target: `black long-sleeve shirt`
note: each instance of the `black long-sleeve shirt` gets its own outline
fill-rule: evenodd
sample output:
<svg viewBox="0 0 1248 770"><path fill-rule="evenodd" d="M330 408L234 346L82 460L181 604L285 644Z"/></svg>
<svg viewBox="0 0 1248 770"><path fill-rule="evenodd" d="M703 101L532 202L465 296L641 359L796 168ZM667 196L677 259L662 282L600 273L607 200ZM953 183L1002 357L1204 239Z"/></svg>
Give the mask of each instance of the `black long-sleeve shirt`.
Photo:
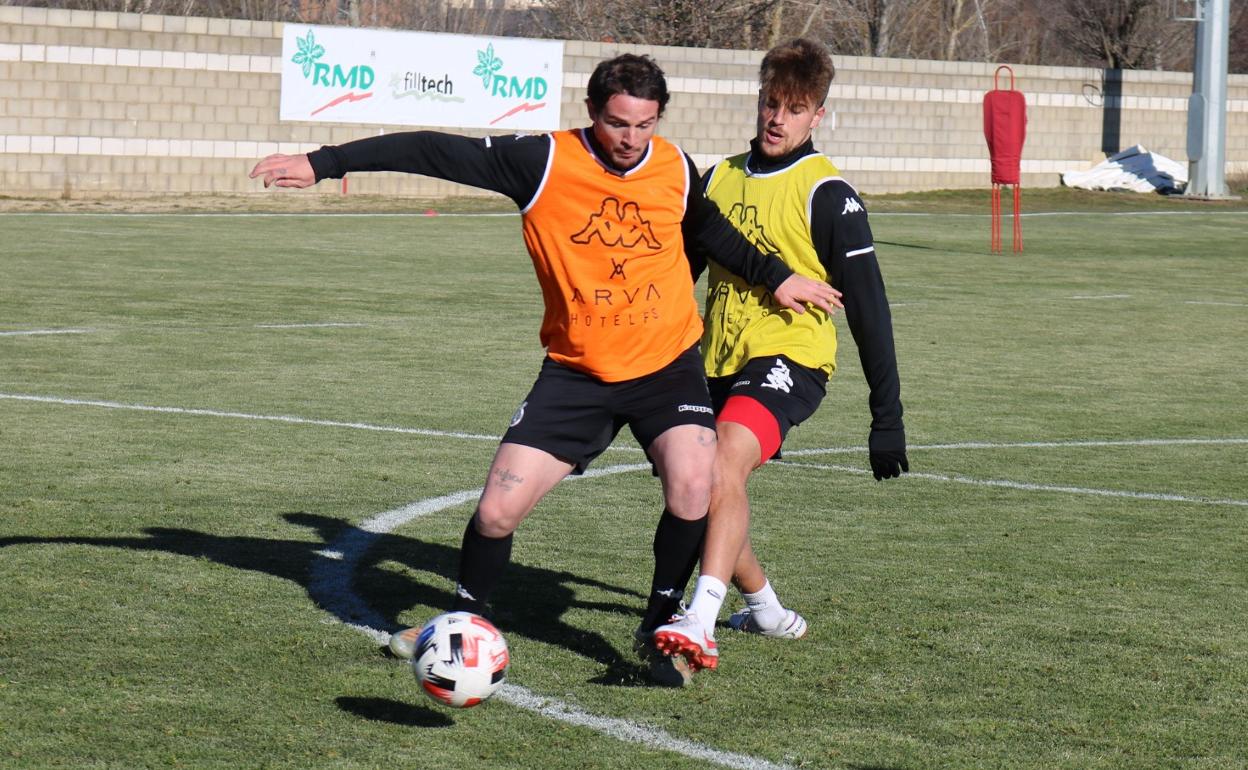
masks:
<svg viewBox="0 0 1248 770"><path fill-rule="evenodd" d="M360 171L393 171L420 174L501 193L511 199L522 212L532 203L540 189L550 155L550 134L474 138L434 131L416 131L367 138L336 146L326 146L308 155L318 181ZM778 258L762 254L738 232L696 184L691 184L681 230L686 243L715 253L716 261L751 284L762 285L774 292L794 272ZM698 179L697 168L685 153L691 180ZM585 131L593 147L593 130ZM605 155L594 147L600 158Z"/></svg>

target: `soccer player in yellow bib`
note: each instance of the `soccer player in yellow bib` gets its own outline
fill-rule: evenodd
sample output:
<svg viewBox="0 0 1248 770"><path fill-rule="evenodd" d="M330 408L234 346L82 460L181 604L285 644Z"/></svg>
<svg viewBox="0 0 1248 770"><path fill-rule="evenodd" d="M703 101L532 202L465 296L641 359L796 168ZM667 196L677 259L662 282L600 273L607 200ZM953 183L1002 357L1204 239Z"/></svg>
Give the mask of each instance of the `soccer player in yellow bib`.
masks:
<svg viewBox="0 0 1248 770"><path fill-rule="evenodd" d="M698 579L688 608L654 631L655 646L667 654L684 656L693 669L716 668L719 657L713 631L731 580L744 595L747 606L729 618L732 628L779 638L799 638L806 633L806 619L780 603L750 545L748 535L750 510L746 487L750 473L778 454L787 430L808 418L817 409L836 366L837 334L830 315L820 310L799 315L777 304L765 288L751 286L716 263L714 253L705 253L710 268L702 350L717 422L718 444L709 518ZM771 49L761 63L756 135L748 152L725 159L703 177L707 196L760 251L778 255L795 273L828 282L843 292L844 311L870 388L869 461L877 481L909 471L890 311L864 204L830 159L813 148L812 131L825 116L824 102L834 75L832 60L822 45L798 38Z"/></svg>

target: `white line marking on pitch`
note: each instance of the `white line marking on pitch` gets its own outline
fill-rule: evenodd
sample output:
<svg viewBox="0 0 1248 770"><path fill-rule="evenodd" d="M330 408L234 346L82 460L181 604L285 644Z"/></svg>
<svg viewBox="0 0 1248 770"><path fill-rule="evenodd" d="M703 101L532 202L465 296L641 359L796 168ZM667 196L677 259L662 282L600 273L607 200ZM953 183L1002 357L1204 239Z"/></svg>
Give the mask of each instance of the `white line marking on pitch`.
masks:
<svg viewBox="0 0 1248 770"><path fill-rule="evenodd" d="M1124 212L1079 211L1031 212L1021 212L1020 216L1024 218L1038 218L1072 216L1112 217L1185 216L1239 216L1248 215L1248 211L1236 210L1234 211L1146 211ZM874 211L869 215L873 218L886 217L930 217L953 218L989 218L993 214L910 212L890 212Z"/></svg>
<svg viewBox="0 0 1248 770"><path fill-rule="evenodd" d="M1220 438L1189 438L1110 440L1077 440L1010 442L968 442L907 445L907 451L937 450L973 450L986 449L993 450L1017 448L1091 448L1114 447L1208 445L1235 445L1248 444L1248 438L1240 437ZM869 451L866 446L785 450L784 457L812 456L830 454L851 454Z"/></svg>
<svg viewBox="0 0 1248 770"><path fill-rule="evenodd" d="M14 331L0 331L0 336L28 336L51 335L76 334L87 334L92 332L88 329L40 329L36 330Z"/></svg>
<svg viewBox="0 0 1248 770"><path fill-rule="evenodd" d="M1075 300L1091 300L1114 299L1128 299L1132 296L1128 294L1107 294L1103 295L1078 295L1069 297L1066 299Z"/></svg>
<svg viewBox="0 0 1248 770"><path fill-rule="evenodd" d="M1248 303L1217 301L1186 301L1182 304L1197 305L1221 306L1234 307L1248 307Z"/></svg>
<svg viewBox="0 0 1248 770"><path fill-rule="evenodd" d="M366 327L368 324L360 323L336 322L320 322L318 323L298 323L276 324L256 324L254 328L269 329L291 329L314 328L349 328Z"/></svg>
<svg viewBox="0 0 1248 770"><path fill-rule="evenodd" d="M0 393L0 400L13 400L125 410L253 420L384 432L498 442L502 436L434 430L285 416L262 415L195 408L155 406L97 400L77 399L21 394ZM1161 439L1030 441L1024 442L967 442L928 444L910 444L907 451L963 449L969 450L988 449L992 450L1018 448L1081 448L1149 446L1228 445L1248 444L1248 438L1228 437L1224 438L1183 438ZM869 449L864 446L784 450L787 457L864 453ZM612 447L620 451L641 452L637 447Z"/></svg>
<svg viewBox="0 0 1248 770"><path fill-rule="evenodd" d="M385 629L392 626L353 591L354 574L361 559L380 537L415 519L476 500L483 490L477 488L419 501L369 518L320 550L310 569L309 594L316 603L337 618L352 618L345 625L366 635L379 645L388 644L390 634ZM612 738L711 762L722 766L744 770L786 770L792 766L718 750L674 736L655 727L589 713L557 699L541 696L519 685L506 684L494 698L557 721L589 729ZM582 477L567 477L572 480L598 477L627 472L649 470L649 464L629 464L589 470Z"/></svg>
<svg viewBox="0 0 1248 770"><path fill-rule="evenodd" d="M990 479L978 479L964 476L911 472L902 477L950 482L977 486L994 487L1028 491L1050 492L1156 501L1179 502L1208 505L1220 505L1248 507L1248 500L1202 498L1163 493L1152 493L1038 484ZM862 475L872 471L850 466L775 461L775 464L798 468L808 468L822 470L832 470Z"/></svg>
<svg viewBox="0 0 1248 770"><path fill-rule="evenodd" d="M598 716L584 712L559 701L540 697L523 688L505 685L498 697L514 705L569 724L587 728L619 740L664 750L727 767L745 770L763 770L767 768L793 768L787 764L777 764L758 758L717 750L688 740L677 738L655 727L641 725L621 719Z"/></svg>
<svg viewBox="0 0 1248 770"><path fill-rule="evenodd" d="M498 436L434 430L315 419L276 415L262 415L205 409L152 406L93 400L56 398L28 395L0 393L2 399L136 411L239 419L375 431L382 432L488 441L495 442L499 440Z"/></svg>

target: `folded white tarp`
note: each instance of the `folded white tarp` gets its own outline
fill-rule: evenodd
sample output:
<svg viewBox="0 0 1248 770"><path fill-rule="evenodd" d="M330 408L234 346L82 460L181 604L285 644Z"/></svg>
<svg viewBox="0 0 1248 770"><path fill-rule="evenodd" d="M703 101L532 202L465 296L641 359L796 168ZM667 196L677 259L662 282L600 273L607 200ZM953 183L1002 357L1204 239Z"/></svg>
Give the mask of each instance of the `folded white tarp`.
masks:
<svg viewBox="0 0 1248 770"><path fill-rule="evenodd" d="M1126 190L1138 192L1157 192L1168 193L1181 192L1187 184L1188 176L1186 165L1149 151L1138 144L1111 156L1089 170L1068 172L1062 175L1062 181L1065 186L1094 190Z"/></svg>

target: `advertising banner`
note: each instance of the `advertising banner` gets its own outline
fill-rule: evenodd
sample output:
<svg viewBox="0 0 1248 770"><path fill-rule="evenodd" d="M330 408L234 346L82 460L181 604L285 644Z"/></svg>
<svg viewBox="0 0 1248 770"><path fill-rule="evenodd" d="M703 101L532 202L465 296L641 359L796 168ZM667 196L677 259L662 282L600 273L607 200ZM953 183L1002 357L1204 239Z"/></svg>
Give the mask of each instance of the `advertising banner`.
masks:
<svg viewBox="0 0 1248 770"><path fill-rule="evenodd" d="M559 129L562 84L563 42L556 41L289 24L284 26L280 120L544 131Z"/></svg>

